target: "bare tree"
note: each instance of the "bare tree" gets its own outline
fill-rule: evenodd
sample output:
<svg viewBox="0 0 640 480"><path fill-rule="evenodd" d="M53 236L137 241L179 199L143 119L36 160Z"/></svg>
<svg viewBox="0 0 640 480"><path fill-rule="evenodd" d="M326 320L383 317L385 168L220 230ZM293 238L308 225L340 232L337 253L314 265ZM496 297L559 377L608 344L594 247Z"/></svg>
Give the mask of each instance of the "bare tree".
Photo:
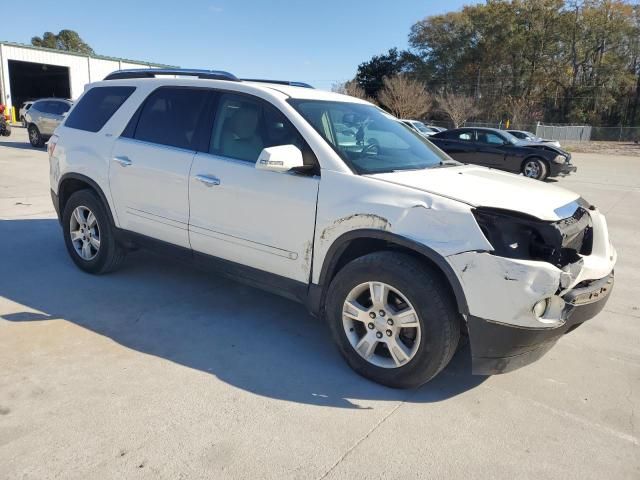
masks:
<svg viewBox="0 0 640 480"><path fill-rule="evenodd" d="M372 103L376 103L375 100L368 96L366 94L363 88L358 84L356 80L348 80L350 81L334 83L332 87L332 91L338 93L351 96L368 101Z"/></svg>
<svg viewBox="0 0 640 480"><path fill-rule="evenodd" d="M534 99L525 97L515 97L511 96L507 98L507 105L510 116L510 122L512 127L535 123L537 120L541 120L543 112L539 104Z"/></svg>
<svg viewBox="0 0 640 480"><path fill-rule="evenodd" d="M432 104L432 99L422 83L411 79L404 75L398 75L391 77L385 77L383 80L384 86L378 96L379 102L388 109L398 118L419 118L425 115L430 111Z"/></svg>
<svg viewBox="0 0 640 480"><path fill-rule="evenodd" d="M440 111L448 116L452 122L455 128L457 128L469 118L481 113L474 99L471 97L455 94L448 94L446 95L439 95L435 98Z"/></svg>

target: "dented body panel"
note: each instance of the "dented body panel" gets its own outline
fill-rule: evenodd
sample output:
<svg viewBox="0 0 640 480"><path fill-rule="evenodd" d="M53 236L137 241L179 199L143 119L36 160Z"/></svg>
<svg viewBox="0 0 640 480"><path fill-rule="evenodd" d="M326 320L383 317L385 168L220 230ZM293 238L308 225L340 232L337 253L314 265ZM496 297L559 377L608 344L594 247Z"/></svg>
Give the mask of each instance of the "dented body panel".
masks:
<svg viewBox="0 0 640 480"><path fill-rule="evenodd" d="M491 248L471 214L471 207L463 203L404 186L378 180L370 177L327 171L323 171L319 192L314 247L313 283L319 283L321 268L326 259L327 253L334 241L347 232L368 229L376 229L392 233L425 245L444 257L456 253L472 250L487 250Z"/></svg>

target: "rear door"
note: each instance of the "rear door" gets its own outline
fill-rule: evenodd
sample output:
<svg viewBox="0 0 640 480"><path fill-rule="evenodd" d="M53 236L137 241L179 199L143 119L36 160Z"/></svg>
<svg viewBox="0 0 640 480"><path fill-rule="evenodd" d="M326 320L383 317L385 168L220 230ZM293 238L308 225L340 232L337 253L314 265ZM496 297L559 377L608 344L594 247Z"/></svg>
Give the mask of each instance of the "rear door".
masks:
<svg viewBox="0 0 640 480"><path fill-rule="evenodd" d="M70 104L66 102L53 100L48 102L48 108L49 114L47 118L47 134L53 134L54 130L61 124L70 108Z"/></svg>
<svg viewBox="0 0 640 480"><path fill-rule="evenodd" d="M115 142L109 169L110 186L117 214L122 228L183 247L190 248L188 230L189 208L188 190L189 174L195 152L204 145L203 134L207 129L206 113L212 96L210 90L193 88L171 87L160 87L151 93L134 116L120 138Z"/></svg>
<svg viewBox="0 0 640 480"><path fill-rule="evenodd" d="M56 127L54 111L56 108L56 102L52 101L43 101L38 103L38 117L36 123L40 133L46 136L52 135Z"/></svg>
<svg viewBox="0 0 640 480"><path fill-rule="evenodd" d="M454 159L460 162L467 163L474 163L476 147L475 142L475 133L473 129L458 129L441 133L436 137L431 137L430 140Z"/></svg>
<svg viewBox="0 0 640 480"><path fill-rule="evenodd" d="M207 152L196 154L191 172L189 192L190 202L190 239L193 250L302 282L309 282L319 176L319 168L305 173L278 173L255 169L255 164L263 148L280 145L295 145L303 151L306 164L317 166L317 161L301 135L283 114L273 105L255 96L228 92L220 94L216 102L215 119Z"/></svg>

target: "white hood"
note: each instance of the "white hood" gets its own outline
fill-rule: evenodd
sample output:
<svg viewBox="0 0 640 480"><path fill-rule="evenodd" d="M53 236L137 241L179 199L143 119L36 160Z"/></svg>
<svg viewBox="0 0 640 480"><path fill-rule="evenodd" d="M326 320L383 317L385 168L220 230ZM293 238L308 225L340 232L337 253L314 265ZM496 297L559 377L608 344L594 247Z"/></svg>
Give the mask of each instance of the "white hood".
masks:
<svg viewBox="0 0 640 480"><path fill-rule="evenodd" d="M477 166L465 165L417 170L413 170L367 175L370 177L410 187L467 203L473 206L479 206L499 208L525 213L543 220L553 221L570 216L576 209L566 208L580 197L577 194L556 186L522 176Z"/></svg>

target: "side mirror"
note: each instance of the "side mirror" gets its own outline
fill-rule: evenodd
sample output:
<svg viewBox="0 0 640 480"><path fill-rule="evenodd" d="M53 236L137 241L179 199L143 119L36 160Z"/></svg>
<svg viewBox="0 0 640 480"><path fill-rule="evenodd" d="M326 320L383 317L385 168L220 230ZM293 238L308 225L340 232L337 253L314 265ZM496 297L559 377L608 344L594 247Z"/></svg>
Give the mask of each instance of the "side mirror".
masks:
<svg viewBox="0 0 640 480"><path fill-rule="evenodd" d="M282 173L290 171L294 169L300 169L304 168L303 155L299 148L294 145L283 145L279 146L269 147L263 149L256 163L256 169L265 170Z"/></svg>

